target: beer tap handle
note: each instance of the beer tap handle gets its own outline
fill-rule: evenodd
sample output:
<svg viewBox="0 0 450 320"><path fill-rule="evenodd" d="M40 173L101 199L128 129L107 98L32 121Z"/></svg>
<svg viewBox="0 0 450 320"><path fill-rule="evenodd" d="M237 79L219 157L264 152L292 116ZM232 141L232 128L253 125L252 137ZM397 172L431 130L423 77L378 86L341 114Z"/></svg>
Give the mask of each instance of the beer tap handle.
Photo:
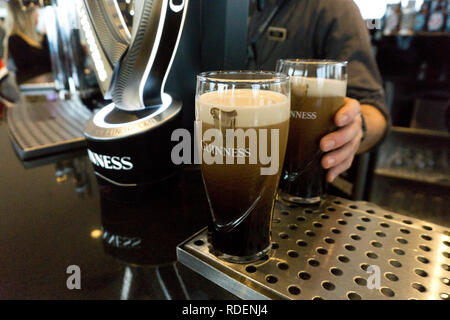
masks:
<svg viewBox="0 0 450 320"><path fill-rule="evenodd" d="M109 93L113 73L115 66L119 61L127 50L130 43L131 36L128 29L116 0L84 0L77 1L78 11L80 18L81 27L85 34L91 56L93 60L98 81L103 94L108 99L110 98Z"/></svg>
<svg viewBox="0 0 450 320"><path fill-rule="evenodd" d="M113 83L112 98L117 108L128 111L142 110L148 107L156 107L165 105L170 102L170 97L164 93L165 84L179 43L186 14L188 0L136 0L131 44L127 52L116 68Z"/></svg>

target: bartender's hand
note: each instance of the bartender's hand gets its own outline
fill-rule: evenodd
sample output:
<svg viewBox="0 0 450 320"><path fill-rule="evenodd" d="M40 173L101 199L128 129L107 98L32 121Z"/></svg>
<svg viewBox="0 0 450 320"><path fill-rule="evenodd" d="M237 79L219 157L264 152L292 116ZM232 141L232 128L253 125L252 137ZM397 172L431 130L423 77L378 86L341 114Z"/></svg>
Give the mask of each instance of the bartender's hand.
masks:
<svg viewBox="0 0 450 320"><path fill-rule="evenodd" d="M345 98L345 104L337 113L335 117L335 122L339 129L321 139L320 146L323 152L327 152L322 159L322 167L328 170L327 175L327 181L330 182L334 181L339 175L347 170L351 167L355 156L360 148L361 140L363 136L361 112L361 106L358 101L350 98Z"/></svg>

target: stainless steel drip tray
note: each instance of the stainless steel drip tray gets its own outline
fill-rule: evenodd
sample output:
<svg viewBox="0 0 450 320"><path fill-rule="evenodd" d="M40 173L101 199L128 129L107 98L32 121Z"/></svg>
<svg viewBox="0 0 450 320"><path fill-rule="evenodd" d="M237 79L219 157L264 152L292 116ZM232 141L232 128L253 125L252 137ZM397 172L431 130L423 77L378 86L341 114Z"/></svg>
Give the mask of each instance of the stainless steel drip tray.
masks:
<svg viewBox="0 0 450 320"><path fill-rule="evenodd" d="M222 261L210 253L211 246L208 242L206 228L177 247L178 261L242 299L369 299L373 300L382 299L427 299L450 300L450 230L440 226L386 211L372 204L364 202L354 202L339 198L329 197L318 207L290 207L277 201L272 228L273 250L269 257L256 263L246 264L234 264Z"/></svg>

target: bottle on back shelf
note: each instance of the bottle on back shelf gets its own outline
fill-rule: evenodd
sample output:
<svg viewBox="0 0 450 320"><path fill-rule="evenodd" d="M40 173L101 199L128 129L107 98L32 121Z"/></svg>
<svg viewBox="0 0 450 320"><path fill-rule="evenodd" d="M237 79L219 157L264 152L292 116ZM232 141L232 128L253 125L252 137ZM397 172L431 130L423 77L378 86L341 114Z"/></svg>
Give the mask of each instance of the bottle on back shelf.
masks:
<svg viewBox="0 0 450 320"><path fill-rule="evenodd" d="M420 11L416 14L414 25L414 31L417 32L421 32L426 31L427 22L430 10L431 0L425 0L421 7Z"/></svg>
<svg viewBox="0 0 450 320"><path fill-rule="evenodd" d="M401 35L411 35L413 34L416 11L415 13L416 0L410 0L408 3L407 7L402 10L402 18L399 33Z"/></svg>
<svg viewBox="0 0 450 320"><path fill-rule="evenodd" d="M446 26L445 30L446 32L450 32L450 3L448 0L447 2L446 19Z"/></svg>
<svg viewBox="0 0 450 320"><path fill-rule="evenodd" d="M402 16L402 8L401 3L398 3L394 4L388 4L387 7L385 17L384 31L384 35L389 35L398 33L400 28Z"/></svg>
<svg viewBox="0 0 450 320"><path fill-rule="evenodd" d="M430 15L428 21L427 30L430 32L435 32L444 31L445 26L446 22L445 19L446 15L447 1L445 0L434 0L431 4L431 5Z"/></svg>

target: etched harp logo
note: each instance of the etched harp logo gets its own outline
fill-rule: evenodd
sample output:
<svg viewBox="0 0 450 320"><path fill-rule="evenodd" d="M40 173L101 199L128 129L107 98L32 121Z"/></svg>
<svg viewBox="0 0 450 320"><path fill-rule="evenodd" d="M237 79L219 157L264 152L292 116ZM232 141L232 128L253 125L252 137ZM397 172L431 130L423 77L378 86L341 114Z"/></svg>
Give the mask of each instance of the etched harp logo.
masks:
<svg viewBox="0 0 450 320"><path fill-rule="evenodd" d="M214 120L214 127L220 131L225 138L226 134L226 130L229 129L235 129L237 112L236 110L230 111L224 111L217 108L212 108L210 112Z"/></svg>

